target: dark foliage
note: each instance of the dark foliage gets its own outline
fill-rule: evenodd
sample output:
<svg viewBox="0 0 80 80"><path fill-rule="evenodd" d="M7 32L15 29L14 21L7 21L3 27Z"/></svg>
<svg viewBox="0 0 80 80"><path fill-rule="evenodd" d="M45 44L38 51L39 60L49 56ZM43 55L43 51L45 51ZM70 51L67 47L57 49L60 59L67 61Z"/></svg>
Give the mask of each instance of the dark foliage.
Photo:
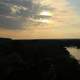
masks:
<svg viewBox="0 0 80 80"><path fill-rule="evenodd" d="M37 41L33 42L35 41L16 41L8 39L0 39L0 80L20 80L18 79L25 80L33 80L31 79L40 80L70 80L68 79L73 80L78 80L80 73L78 61L73 57L70 54L66 49L66 48L63 47L65 46L51 45L47 44L43 45L44 44L37 43Z"/></svg>

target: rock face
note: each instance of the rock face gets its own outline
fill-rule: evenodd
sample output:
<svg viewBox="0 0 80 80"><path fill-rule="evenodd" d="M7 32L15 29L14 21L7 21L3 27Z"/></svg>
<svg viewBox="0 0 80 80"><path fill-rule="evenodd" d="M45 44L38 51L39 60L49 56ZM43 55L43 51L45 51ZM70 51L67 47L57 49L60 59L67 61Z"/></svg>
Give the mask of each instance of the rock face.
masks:
<svg viewBox="0 0 80 80"><path fill-rule="evenodd" d="M79 79L79 73L80 73L79 69L79 65L76 59L73 58L66 49L62 46L57 46L51 45L51 46L47 44L46 45L42 45L41 43L41 45L36 42L32 41L16 41L8 39L0 39L0 80L7 80L5 79L12 80L18 80L16 79L29 80L33 79L38 80L67 80L69 79L73 80L77 80L78 77Z"/></svg>

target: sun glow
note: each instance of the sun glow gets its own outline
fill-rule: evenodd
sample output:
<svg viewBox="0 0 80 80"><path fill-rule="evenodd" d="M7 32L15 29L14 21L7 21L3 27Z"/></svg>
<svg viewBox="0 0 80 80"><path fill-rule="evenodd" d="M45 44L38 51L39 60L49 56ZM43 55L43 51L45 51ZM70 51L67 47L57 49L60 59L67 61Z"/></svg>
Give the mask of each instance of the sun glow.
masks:
<svg viewBox="0 0 80 80"><path fill-rule="evenodd" d="M47 16L52 16L52 13L48 11L42 11L41 13L40 11L40 15Z"/></svg>
<svg viewBox="0 0 80 80"><path fill-rule="evenodd" d="M50 21L46 19L39 19L41 20L37 20L36 22L47 23L51 22Z"/></svg>

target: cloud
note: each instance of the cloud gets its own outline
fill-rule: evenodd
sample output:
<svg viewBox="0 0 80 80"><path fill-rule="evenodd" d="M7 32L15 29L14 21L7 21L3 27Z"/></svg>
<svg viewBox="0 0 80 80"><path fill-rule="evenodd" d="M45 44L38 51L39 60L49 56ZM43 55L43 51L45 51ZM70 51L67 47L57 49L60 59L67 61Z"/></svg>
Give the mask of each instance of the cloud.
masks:
<svg viewBox="0 0 80 80"><path fill-rule="evenodd" d="M13 17L5 16L0 16L0 27L7 29L19 29L17 28L21 29L21 27L23 24L24 20L22 19L17 19Z"/></svg>
<svg viewBox="0 0 80 80"><path fill-rule="evenodd" d="M2 14L6 15L10 15L10 6L9 5L4 3L0 3L0 16Z"/></svg>
<svg viewBox="0 0 80 80"><path fill-rule="evenodd" d="M5 3L7 3L13 5L9 8L12 9L12 12L9 14L13 16L12 17L8 16L6 17L8 17L5 22L3 18L3 20L2 25L4 21L4 26L7 25L11 26L7 29L7 32L10 32L10 38L12 34L13 39L14 38L24 38L28 39L35 38L74 38L72 37L76 38L80 38L79 35L80 37L80 16L78 15L77 14L75 10L74 11L74 7L71 6L69 1L67 0L31 0L33 1L30 0L16 0L16 3L15 0L7 0L9 1ZM46 10L50 10L52 13L53 14L52 19L50 24L44 24L36 22L36 20L34 20L34 22L29 21L29 19L30 19L34 18L29 16L34 16L35 14L35 16L41 11L45 9ZM11 27L14 26L14 30L13 27L12 27L12 30L9 30ZM13 9L15 9L14 5L18 5L16 6L16 10ZM6 32L6 30L4 30L1 34L1 36L4 31ZM25 10L23 10L23 7L27 9ZM6 29L9 26L5 27ZM24 28L25 29L20 29L20 28ZM4 34L7 35L7 33ZM16 33L16 35L13 34ZM20 19L18 18L21 17ZM30 3L29 1L30 1L31 1ZM28 5L28 1L29 3ZM45 15L44 17L46 17ZM38 16L37 18L39 18ZM12 25L10 24L14 24ZM1 25L0 27L2 27ZM7 21L9 22L6 22Z"/></svg>
<svg viewBox="0 0 80 80"><path fill-rule="evenodd" d="M43 0L41 3L44 8L44 3L47 7L48 6L50 7L54 9L52 11L53 15L53 18L51 26L49 23L49 25L45 24L47 25L39 25L37 26L36 24L36 28L34 25L32 29L31 27L30 30L29 29L28 31L26 27L25 30L21 31L20 34L24 34L26 37L27 33L30 39L32 37L37 38L80 38L79 36L80 36L78 33L80 33L80 28L79 30L80 22L79 18L80 20L80 18L76 13L74 9L70 4L69 6L70 3L66 0ZM74 33L76 35L71 35ZM30 34L29 30L30 31L32 32ZM21 38L23 38L22 35Z"/></svg>
<svg viewBox="0 0 80 80"><path fill-rule="evenodd" d="M51 10L49 11L53 10L53 8L48 6L49 5L43 5L39 3L39 5L37 2L37 4L31 0L3 0L0 4L0 27L2 27L6 29L6 28L11 30L12 29L22 29L24 24L27 24L25 26L29 25L27 26L31 27L30 26L29 24L33 24L29 22L33 22L37 23L36 20L32 21L29 19L36 17L34 16L38 15L38 11L39 12L42 10ZM46 18L47 18L47 16L43 16ZM40 16L39 17L40 19Z"/></svg>
<svg viewBox="0 0 80 80"><path fill-rule="evenodd" d="M6 28L9 29L22 29L23 26L21 25L24 25L25 22L28 24L30 16L31 18L32 16L33 15L37 13L37 9L39 5L34 4L32 1L33 0L4 0L0 2L0 27L2 27L6 29Z"/></svg>

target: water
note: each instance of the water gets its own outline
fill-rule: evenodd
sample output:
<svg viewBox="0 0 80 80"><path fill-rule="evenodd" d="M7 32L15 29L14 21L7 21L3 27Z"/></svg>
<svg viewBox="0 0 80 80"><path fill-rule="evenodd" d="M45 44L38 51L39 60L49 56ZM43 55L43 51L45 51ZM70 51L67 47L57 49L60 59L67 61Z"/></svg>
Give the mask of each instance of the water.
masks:
<svg viewBox="0 0 80 80"><path fill-rule="evenodd" d="M80 49L79 49L75 47L67 47L67 49L70 53L71 55L75 57L79 62L80 60Z"/></svg>

